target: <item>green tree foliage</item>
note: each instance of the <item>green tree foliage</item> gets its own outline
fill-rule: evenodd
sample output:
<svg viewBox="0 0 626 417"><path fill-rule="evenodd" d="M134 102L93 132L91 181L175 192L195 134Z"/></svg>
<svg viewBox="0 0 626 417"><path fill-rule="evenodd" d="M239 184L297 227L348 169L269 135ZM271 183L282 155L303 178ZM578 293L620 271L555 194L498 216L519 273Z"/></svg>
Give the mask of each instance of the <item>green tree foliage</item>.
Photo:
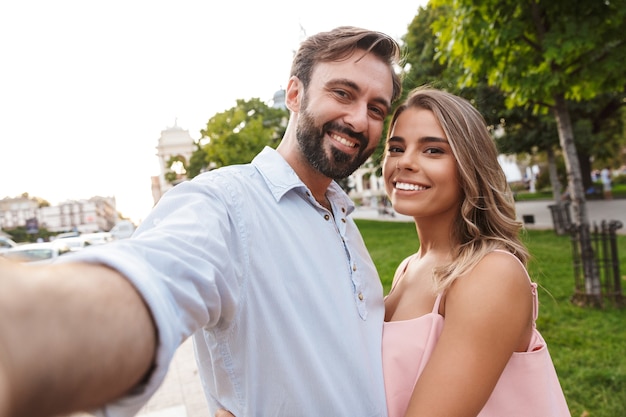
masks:
<svg viewBox="0 0 626 417"><path fill-rule="evenodd" d="M42 238L45 241L49 241L51 237L55 236L58 233L54 232L51 232L44 227L39 227L38 232L34 234L28 232L25 226L19 226L19 227L3 230L11 236L11 239L18 243L32 243L36 242L38 238Z"/></svg>
<svg viewBox="0 0 626 417"><path fill-rule="evenodd" d="M501 124L508 111L504 103L505 97L497 86L488 85L485 79L479 80L472 86L462 85L459 81L463 76L462 68L457 65L450 65L448 61L437 59L441 49L439 45L438 37L433 25L440 19L445 19L447 15L451 13L449 7L444 6L434 7L429 3L425 8L421 8L409 26L403 40L406 49L405 60L405 71L403 81L403 93L405 97L410 90L419 86L428 85L457 94L471 101L485 117L487 124L493 127Z"/></svg>
<svg viewBox="0 0 626 417"><path fill-rule="evenodd" d="M570 0L432 0L434 5L452 10L452 14L438 20L433 28L441 33L442 56L462 65L464 72L464 83L471 84L480 76L487 75L490 84L499 86L507 92L510 103L518 105L534 104L551 106L555 105L554 96L562 95L569 99L577 100L594 98L601 92L624 91L624 63L626 58L624 30L626 9L625 0L614 0L578 2L574 5Z"/></svg>
<svg viewBox="0 0 626 417"><path fill-rule="evenodd" d="M175 155L170 157L166 164L167 170L164 175L165 179L170 183L174 184L182 179L186 175L188 167L187 161L185 159L182 155Z"/></svg>
<svg viewBox="0 0 626 417"><path fill-rule="evenodd" d="M187 177L192 178L196 176L205 170L208 166L206 153L203 146L199 143L196 143L196 149L190 158L189 164L187 168Z"/></svg>
<svg viewBox="0 0 626 417"><path fill-rule="evenodd" d="M247 163L266 146L276 148L285 132L288 115L287 110L270 107L257 98L246 100L237 100L235 107L215 115L208 121L205 129L201 130L203 146L199 146L191 157L188 172L189 179L205 170L235 164Z"/></svg>
<svg viewBox="0 0 626 417"><path fill-rule="evenodd" d="M427 85L453 92L458 90L455 74L451 74L445 62L436 59L437 47L437 38L432 29L433 24L441 13L441 9L435 9L428 4L425 8L420 7L418 13L408 27L408 31L402 39L406 49L405 58L405 72L403 78L403 99L413 88L423 85Z"/></svg>

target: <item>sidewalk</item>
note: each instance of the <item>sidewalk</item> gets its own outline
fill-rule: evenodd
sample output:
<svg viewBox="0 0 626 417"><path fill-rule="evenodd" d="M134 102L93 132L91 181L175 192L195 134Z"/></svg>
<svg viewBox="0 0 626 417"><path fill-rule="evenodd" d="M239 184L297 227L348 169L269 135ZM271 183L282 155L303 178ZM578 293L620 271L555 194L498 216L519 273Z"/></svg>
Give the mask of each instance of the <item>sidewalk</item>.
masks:
<svg viewBox="0 0 626 417"><path fill-rule="evenodd" d="M586 202L589 220L591 225L595 223L599 224L604 220L608 221L615 220L620 221L623 226L617 230L617 234L626 234L626 199L616 199L608 201L602 200L591 200ZM553 229L553 225L552 218L549 206L555 204L554 201L528 201L516 203L516 208L518 219L523 219L523 215L533 215L535 220L534 224L526 224L527 229ZM570 208L572 219L574 214Z"/></svg>
<svg viewBox="0 0 626 417"><path fill-rule="evenodd" d="M144 417L210 417L209 411L200 380L191 337L179 347L170 366L168 373L164 382L156 393L137 415Z"/></svg>
<svg viewBox="0 0 626 417"><path fill-rule="evenodd" d="M188 338L178 349L172 361L165 379L163 383L152 398L139 412L136 416L145 417L211 417L201 384L196 363L192 339ZM94 417L88 413L75 413L65 417Z"/></svg>

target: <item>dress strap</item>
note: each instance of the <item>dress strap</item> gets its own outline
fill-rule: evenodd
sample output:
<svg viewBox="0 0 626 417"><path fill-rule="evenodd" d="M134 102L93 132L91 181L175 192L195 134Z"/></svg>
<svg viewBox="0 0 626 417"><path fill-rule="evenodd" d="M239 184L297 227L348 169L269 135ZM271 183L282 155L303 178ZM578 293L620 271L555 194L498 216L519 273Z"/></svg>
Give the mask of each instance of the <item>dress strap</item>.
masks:
<svg viewBox="0 0 626 417"><path fill-rule="evenodd" d="M436 298L432 312L432 313L437 314L439 314L439 308L441 301L443 297L443 293L439 293Z"/></svg>

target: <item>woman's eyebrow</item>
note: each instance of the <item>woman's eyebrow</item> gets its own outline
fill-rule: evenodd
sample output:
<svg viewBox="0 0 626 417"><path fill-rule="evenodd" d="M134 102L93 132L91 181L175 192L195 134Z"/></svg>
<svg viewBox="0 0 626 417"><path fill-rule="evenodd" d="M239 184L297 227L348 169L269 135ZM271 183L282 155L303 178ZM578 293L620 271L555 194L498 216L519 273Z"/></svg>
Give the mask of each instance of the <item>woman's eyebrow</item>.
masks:
<svg viewBox="0 0 626 417"><path fill-rule="evenodd" d="M446 144L450 143L446 140L448 139L432 136L424 136L426 137L422 137L418 138L418 142L421 143L441 143ZM387 141L387 143L394 142L399 142L404 143L405 141L404 137L398 136L391 136Z"/></svg>
<svg viewBox="0 0 626 417"><path fill-rule="evenodd" d="M448 144L448 143L447 139L438 137L430 136L425 136L427 137L422 137L417 140L421 143L441 143Z"/></svg>

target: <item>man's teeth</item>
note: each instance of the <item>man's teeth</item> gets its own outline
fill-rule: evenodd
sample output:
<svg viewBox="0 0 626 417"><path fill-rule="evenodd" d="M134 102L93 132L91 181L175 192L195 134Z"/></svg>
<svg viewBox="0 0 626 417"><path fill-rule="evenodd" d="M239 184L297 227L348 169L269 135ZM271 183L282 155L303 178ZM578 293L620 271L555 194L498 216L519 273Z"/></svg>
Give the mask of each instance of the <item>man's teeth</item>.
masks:
<svg viewBox="0 0 626 417"><path fill-rule="evenodd" d="M397 189L411 191L425 190L428 187L421 186L414 184L397 182L395 185L396 190Z"/></svg>
<svg viewBox="0 0 626 417"><path fill-rule="evenodd" d="M356 144L350 141L349 141L344 138L334 134L332 134L331 137L338 142L344 145L352 148L356 147Z"/></svg>

